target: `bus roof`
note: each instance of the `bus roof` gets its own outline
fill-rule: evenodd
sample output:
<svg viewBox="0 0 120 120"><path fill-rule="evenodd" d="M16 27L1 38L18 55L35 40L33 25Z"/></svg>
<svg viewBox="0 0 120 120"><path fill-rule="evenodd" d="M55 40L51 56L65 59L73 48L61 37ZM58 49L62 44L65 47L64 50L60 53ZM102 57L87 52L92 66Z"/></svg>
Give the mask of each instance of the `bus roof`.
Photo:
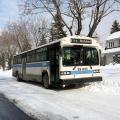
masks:
<svg viewBox="0 0 120 120"><path fill-rule="evenodd" d="M65 37L58 40L53 41L43 45L37 47L33 49L31 49L27 51L25 51L15 55L13 56L16 56L29 52L43 47L57 43L63 40L64 39L78 38L82 39L86 39L93 40L97 42L98 41L93 38L87 37L85 36L75 35L73 36Z"/></svg>

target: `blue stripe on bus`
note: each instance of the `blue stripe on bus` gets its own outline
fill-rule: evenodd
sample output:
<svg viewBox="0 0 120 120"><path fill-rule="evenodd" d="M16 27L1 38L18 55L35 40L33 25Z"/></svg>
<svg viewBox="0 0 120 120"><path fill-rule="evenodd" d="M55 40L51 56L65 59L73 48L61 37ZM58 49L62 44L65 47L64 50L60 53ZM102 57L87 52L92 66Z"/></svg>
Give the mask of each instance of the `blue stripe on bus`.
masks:
<svg viewBox="0 0 120 120"><path fill-rule="evenodd" d="M48 67L49 66L49 62L45 62L43 63L36 63L26 64L26 67Z"/></svg>
<svg viewBox="0 0 120 120"><path fill-rule="evenodd" d="M93 72L93 70L85 70L83 71L70 71L72 75L75 74L92 74Z"/></svg>
<svg viewBox="0 0 120 120"><path fill-rule="evenodd" d="M48 67L49 66L49 62L43 62L41 63L32 63L26 64L26 67ZM16 64L14 65L12 66L14 67L22 67L22 64Z"/></svg>
<svg viewBox="0 0 120 120"><path fill-rule="evenodd" d="M22 67L22 64L14 64L13 67Z"/></svg>

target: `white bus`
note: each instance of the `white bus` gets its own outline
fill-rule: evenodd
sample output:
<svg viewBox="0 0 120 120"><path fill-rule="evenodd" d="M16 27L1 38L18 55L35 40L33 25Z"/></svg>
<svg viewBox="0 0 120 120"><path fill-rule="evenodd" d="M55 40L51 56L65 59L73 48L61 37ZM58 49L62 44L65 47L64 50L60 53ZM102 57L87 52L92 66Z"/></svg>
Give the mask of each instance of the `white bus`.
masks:
<svg viewBox="0 0 120 120"><path fill-rule="evenodd" d="M101 48L97 40L88 37L76 36L72 36L70 37L66 37L61 39L41 46L35 49L30 50L14 56L13 65L13 76L17 77L17 80L35 81L43 83L44 88L48 88L51 86L57 86L73 84L78 84L82 83L87 82L101 81L102 79L100 72L100 60Z"/></svg>

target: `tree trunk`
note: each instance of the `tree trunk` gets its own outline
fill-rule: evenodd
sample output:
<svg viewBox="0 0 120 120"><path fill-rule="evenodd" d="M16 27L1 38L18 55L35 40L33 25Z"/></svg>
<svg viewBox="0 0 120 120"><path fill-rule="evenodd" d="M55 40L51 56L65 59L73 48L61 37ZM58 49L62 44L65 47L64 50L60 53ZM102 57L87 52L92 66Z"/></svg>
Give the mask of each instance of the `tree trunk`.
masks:
<svg viewBox="0 0 120 120"><path fill-rule="evenodd" d="M8 61L8 69L9 71L12 67L12 61L11 57Z"/></svg>
<svg viewBox="0 0 120 120"><path fill-rule="evenodd" d="M92 37L94 32L95 32L96 29L98 24L96 23L94 24L93 25L91 29L90 28L88 35L86 36L91 37Z"/></svg>
<svg viewBox="0 0 120 120"><path fill-rule="evenodd" d="M76 34L76 35L80 35L82 29L82 25L80 15L79 18L77 20L78 24L78 28Z"/></svg>
<svg viewBox="0 0 120 120"><path fill-rule="evenodd" d="M1 56L2 58L2 62L1 63L3 71L5 70L5 54L3 52Z"/></svg>

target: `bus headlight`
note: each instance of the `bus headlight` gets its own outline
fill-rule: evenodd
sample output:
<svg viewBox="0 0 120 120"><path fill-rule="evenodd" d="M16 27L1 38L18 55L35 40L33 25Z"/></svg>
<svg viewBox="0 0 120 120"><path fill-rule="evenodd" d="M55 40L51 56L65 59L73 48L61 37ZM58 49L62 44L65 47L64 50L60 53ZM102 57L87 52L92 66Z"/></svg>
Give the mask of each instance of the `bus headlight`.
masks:
<svg viewBox="0 0 120 120"><path fill-rule="evenodd" d="M72 73L69 71L62 71L61 70L60 75L70 75Z"/></svg>
<svg viewBox="0 0 120 120"><path fill-rule="evenodd" d="M100 73L100 69L96 69L95 71L94 69L94 73Z"/></svg>

